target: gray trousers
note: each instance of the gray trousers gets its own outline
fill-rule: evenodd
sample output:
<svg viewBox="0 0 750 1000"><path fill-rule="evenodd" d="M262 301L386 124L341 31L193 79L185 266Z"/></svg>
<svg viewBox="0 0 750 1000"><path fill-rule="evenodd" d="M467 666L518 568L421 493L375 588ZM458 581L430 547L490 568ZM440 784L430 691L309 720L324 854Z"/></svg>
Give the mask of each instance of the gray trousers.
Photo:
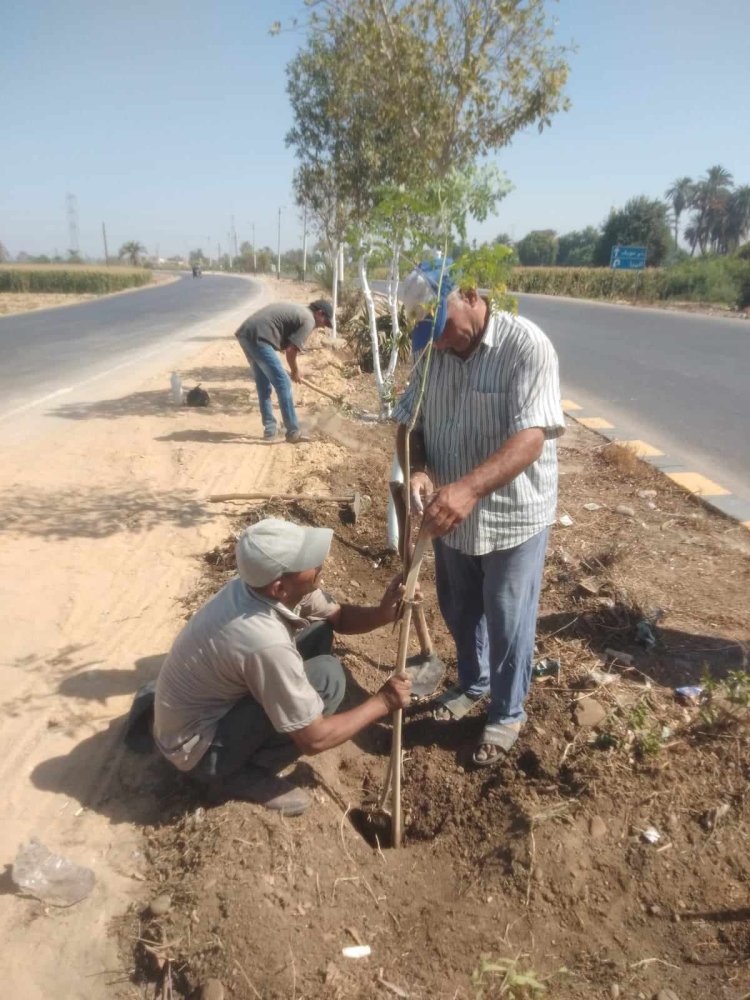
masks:
<svg viewBox="0 0 750 1000"><path fill-rule="evenodd" d="M220 721L212 743L197 765L188 773L191 777L208 784L231 775L249 765L259 766L275 772L281 770L300 756L300 752L288 734L278 733L260 704L250 695L239 700ZM344 697L346 683L343 668L338 658L332 655L333 630L327 622L316 622L300 630L295 639L296 646L303 659L305 671L310 682L322 699L324 706L323 714L327 716L335 712Z"/></svg>

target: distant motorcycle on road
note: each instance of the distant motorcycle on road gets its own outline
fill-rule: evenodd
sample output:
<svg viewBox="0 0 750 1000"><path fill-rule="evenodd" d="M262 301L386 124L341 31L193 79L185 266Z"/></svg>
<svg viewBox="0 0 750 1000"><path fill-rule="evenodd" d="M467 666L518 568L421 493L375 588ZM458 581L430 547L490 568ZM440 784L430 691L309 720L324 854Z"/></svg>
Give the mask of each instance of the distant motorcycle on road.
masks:
<svg viewBox="0 0 750 1000"><path fill-rule="evenodd" d="M193 278L198 278L202 277L202 267L199 265L192 265L192 274Z"/></svg>

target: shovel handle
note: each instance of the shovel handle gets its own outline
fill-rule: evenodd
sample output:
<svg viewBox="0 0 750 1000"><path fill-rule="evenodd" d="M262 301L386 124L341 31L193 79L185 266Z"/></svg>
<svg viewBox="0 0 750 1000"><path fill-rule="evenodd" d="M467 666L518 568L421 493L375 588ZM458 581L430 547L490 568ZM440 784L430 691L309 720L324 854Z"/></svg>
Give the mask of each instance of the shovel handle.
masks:
<svg viewBox="0 0 750 1000"><path fill-rule="evenodd" d="M304 378L300 376L298 381L299 383L328 398L340 405L343 401L343 397L334 395L325 390Z"/></svg>

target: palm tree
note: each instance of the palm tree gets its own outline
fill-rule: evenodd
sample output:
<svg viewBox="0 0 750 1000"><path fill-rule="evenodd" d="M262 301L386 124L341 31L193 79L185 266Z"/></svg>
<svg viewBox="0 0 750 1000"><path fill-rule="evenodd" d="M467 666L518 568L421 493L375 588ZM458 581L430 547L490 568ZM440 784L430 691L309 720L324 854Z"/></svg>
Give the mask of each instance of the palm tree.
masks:
<svg viewBox="0 0 750 1000"><path fill-rule="evenodd" d="M146 252L146 247L141 244L137 241L128 241L121 246L118 255L120 259L127 257L131 265L135 267L140 264L140 256Z"/></svg>
<svg viewBox="0 0 750 1000"><path fill-rule="evenodd" d="M726 232L726 247L728 253L734 251L750 232L750 186L745 185L736 189L730 194L727 205Z"/></svg>
<svg viewBox="0 0 750 1000"><path fill-rule="evenodd" d="M693 191L693 180L689 177L683 177L674 181L671 187L666 191L665 196L671 203L674 221L674 234L675 246L678 246L679 224L679 220L682 213L690 204Z"/></svg>
<svg viewBox="0 0 750 1000"><path fill-rule="evenodd" d="M719 164L708 169L706 176L694 185L690 204L696 211L692 221L701 251L704 255L709 248L715 252L721 252L726 240L726 219L727 205L734 182L731 173Z"/></svg>

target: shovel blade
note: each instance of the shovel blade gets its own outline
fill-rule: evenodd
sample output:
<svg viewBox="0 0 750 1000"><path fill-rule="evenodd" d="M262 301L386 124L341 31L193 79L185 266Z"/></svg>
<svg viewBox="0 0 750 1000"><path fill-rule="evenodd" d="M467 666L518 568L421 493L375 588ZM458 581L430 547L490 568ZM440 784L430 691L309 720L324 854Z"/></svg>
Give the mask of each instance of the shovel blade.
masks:
<svg viewBox="0 0 750 1000"><path fill-rule="evenodd" d="M434 695L443 680L446 668L442 660L433 652L429 654L417 654L408 659L406 665L406 671L412 681L411 697L413 701L421 701Z"/></svg>

